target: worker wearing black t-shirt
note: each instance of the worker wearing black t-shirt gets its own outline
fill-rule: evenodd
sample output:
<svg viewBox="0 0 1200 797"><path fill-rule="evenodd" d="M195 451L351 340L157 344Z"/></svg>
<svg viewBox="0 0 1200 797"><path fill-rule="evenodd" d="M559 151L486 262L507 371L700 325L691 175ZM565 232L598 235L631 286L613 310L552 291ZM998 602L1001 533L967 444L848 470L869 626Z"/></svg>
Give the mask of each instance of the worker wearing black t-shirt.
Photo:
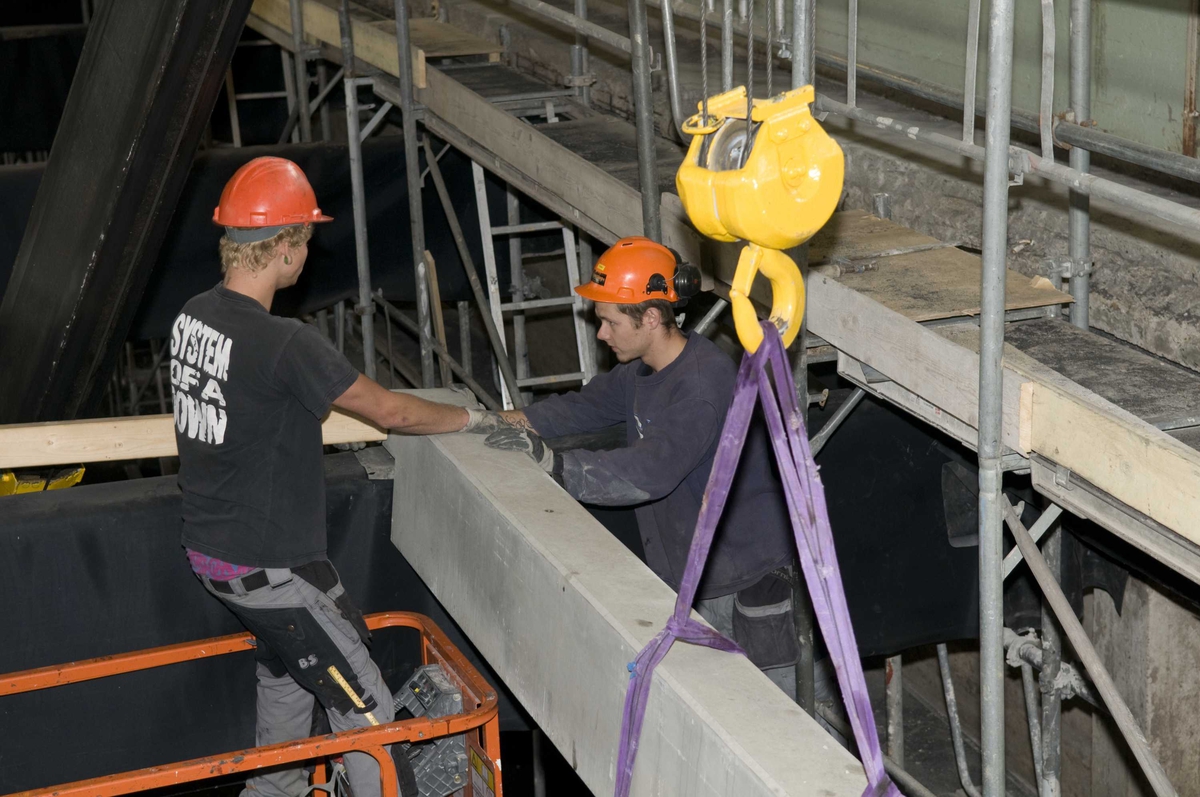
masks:
<svg viewBox="0 0 1200 797"><path fill-rule="evenodd" d="M326 516L320 421L334 404L387 428L416 435L460 431L469 418L465 410L391 392L362 375L310 325L269 314L275 291L295 284L304 266L312 224L331 220L318 209L314 192L299 167L282 158L260 157L241 167L226 185L213 219L226 230L219 246L224 282L188 301L171 326L170 364L183 505L183 543L194 571L211 593L223 601L257 638L257 745L268 745L310 736L314 699L322 702L335 732L393 720L392 696L365 646L369 635L359 610L352 604L326 554ZM271 770L248 780L244 795L298 797L309 789L303 769ZM346 754L347 774L355 797L380 794L379 767L368 754Z"/></svg>
<svg viewBox="0 0 1200 797"><path fill-rule="evenodd" d="M645 238L623 238L598 258L590 282L575 290L595 303L599 339L609 345L620 364L575 392L553 396L518 411L488 413L473 410L467 431L489 434L488 445L528 452L580 502L606 506L634 506L647 565L675 590L679 588L736 379L736 364L705 336L679 331L672 306L698 288L698 273L691 278L669 249ZM741 644L753 661L794 698L797 650L787 574L780 570L795 561L791 527L779 480L774 472L763 423L753 424L699 588L696 608L717 630ZM552 451L541 439L592 432L626 422L627 447L609 451Z"/></svg>

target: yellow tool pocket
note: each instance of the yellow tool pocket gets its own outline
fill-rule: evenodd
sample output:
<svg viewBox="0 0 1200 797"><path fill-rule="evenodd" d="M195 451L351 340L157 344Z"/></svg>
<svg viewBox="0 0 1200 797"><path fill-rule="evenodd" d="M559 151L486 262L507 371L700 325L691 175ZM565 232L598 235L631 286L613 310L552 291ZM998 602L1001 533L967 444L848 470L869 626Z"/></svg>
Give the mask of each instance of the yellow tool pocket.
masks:
<svg viewBox="0 0 1200 797"><path fill-rule="evenodd" d="M773 297L770 319L780 328L786 346L797 336L804 313L804 285L798 267L783 251L807 241L829 220L841 196L844 173L843 151L812 117L810 107L815 95L810 85L768 99L754 100L749 125L746 120L747 102L744 86L716 96L708 100L708 115L696 114L683 125L684 132L694 136L676 178L677 189L688 216L700 232L719 241L747 240L750 244L742 251L730 294L738 335L747 351L756 351L762 337L749 296L754 277L760 270L772 283Z"/></svg>

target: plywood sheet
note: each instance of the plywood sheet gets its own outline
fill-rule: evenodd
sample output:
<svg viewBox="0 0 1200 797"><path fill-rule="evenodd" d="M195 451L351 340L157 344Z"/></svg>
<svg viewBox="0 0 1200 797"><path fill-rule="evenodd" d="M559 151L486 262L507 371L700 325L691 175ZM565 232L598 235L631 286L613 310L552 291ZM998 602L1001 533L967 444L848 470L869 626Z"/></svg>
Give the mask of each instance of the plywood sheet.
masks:
<svg viewBox="0 0 1200 797"><path fill-rule="evenodd" d="M844 274L838 278L841 283L914 321L925 321L963 316L977 316L980 311L981 259L977 256L951 247L876 259L874 268L857 274ZM1056 289L1044 277L1031 278L1010 269L1007 273L1005 310L1033 308L1071 302L1071 296Z"/></svg>
<svg viewBox="0 0 1200 797"><path fill-rule="evenodd" d="M809 242L809 264L818 264L832 261L836 258L852 260L899 248L937 244L938 240L890 221L876 217L864 210L856 209L835 213L830 220Z"/></svg>
<svg viewBox="0 0 1200 797"><path fill-rule="evenodd" d="M812 275L809 281L808 321L810 330L841 351L881 372L898 385L973 428L978 428L978 384L979 362L977 351L945 335L943 330L926 328L834 279L821 275ZM1003 421L1002 442L1014 450L1018 447L1020 377L1011 371L1004 374Z"/></svg>
<svg viewBox="0 0 1200 797"><path fill-rule="evenodd" d="M473 55L487 55L503 53L503 49L500 45L432 18L410 18L410 42L424 52L427 58L438 57L457 57ZM389 30L394 39L395 31L395 20L388 20L375 23L380 29Z"/></svg>
<svg viewBox="0 0 1200 797"><path fill-rule="evenodd" d="M1151 423L1191 416L1200 416L1200 374L1150 354L1131 345L1051 319L1045 319L1009 325L1006 330L1006 341L1043 364L1118 406Z"/></svg>

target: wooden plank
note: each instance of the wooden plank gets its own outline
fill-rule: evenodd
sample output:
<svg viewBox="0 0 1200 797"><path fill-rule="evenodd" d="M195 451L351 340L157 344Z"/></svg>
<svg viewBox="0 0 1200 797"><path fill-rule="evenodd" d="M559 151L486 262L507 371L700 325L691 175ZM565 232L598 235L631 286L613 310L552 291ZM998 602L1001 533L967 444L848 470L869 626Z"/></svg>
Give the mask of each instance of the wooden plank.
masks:
<svg viewBox="0 0 1200 797"><path fill-rule="evenodd" d="M1140 419L1073 383L1044 384L1040 382L1034 385L1029 398L1029 437L1031 449L1078 474L1099 489L1195 543L1200 543L1200 453Z"/></svg>
<svg viewBox="0 0 1200 797"><path fill-rule="evenodd" d="M482 150L491 156L478 159L481 165L508 180L498 161L563 203L554 209L570 221L580 224L608 244L623 236L643 234L640 193L605 171L543 135L535 128L498 108L437 69L429 67L427 87L417 92L417 98L437 120L431 120L439 135L458 133L460 138L474 142L472 157ZM663 241L691 262L700 263L700 237L691 226L676 196L674 203L662 201Z"/></svg>
<svg viewBox="0 0 1200 797"><path fill-rule="evenodd" d="M172 414L101 419L24 424L0 426L0 468L24 468L106 461L177 456L177 452ZM336 408L324 420L322 426L323 443L329 445L341 443L381 441L387 438L386 432L355 416Z"/></svg>
<svg viewBox="0 0 1200 797"><path fill-rule="evenodd" d="M433 319L433 329L435 337L444 350L449 351L447 343L444 320L436 262L427 248L424 253L427 269L427 277L430 294L429 298ZM440 373L443 387L449 387L452 383L452 374L448 364L444 359L438 358Z"/></svg>
<svg viewBox="0 0 1200 797"><path fill-rule="evenodd" d="M612 794L623 702L629 681L627 665L673 612L675 593L527 457L486 447L480 435L456 434L437 437L393 437L385 444L395 457L395 490L392 541L594 795ZM860 797L866 784L861 765L744 657L680 643L675 646L654 674L631 792L633 796L744 797Z"/></svg>
<svg viewBox="0 0 1200 797"><path fill-rule="evenodd" d="M929 329L832 279L821 275L811 275L808 284L808 322L811 331L840 350L886 375L891 380L973 428L978 429L978 354L946 336L950 331ZM1002 442L1010 448L1018 450L1020 377L1007 370L1004 376ZM979 334L973 326L962 335Z"/></svg>
<svg viewBox="0 0 1200 797"><path fill-rule="evenodd" d="M838 278L843 284L917 322L962 316L977 316L980 312L980 286L981 262L978 256L951 247L877 259L874 269L857 274L845 274ZM1069 303L1072 297L1054 288L1044 277L1032 278L1010 269L1007 273L1005 310L1015 310Z"/></svg>
<svg viewBox="0 0 1200 797"><path fill-rule="evenodd" d="M504 49L499 44L462 30L433 18L414 18L409 20L410 26L410 42L425 52L427 58L438 57L458 57L474 55L487 55L503 53ZM387 32L390 25L390 35L395 36L395 20L386 20L374 24Z"/></svg>
<svg viewBox="0 0 1200 797"><path fill-rule="evenodd" d="M854 259L897 248L937 244L938 240L887 220L881 219L860 208L834 213L827 225L810 240L809 263L814 265L831 261L836 258Z"/></svg>

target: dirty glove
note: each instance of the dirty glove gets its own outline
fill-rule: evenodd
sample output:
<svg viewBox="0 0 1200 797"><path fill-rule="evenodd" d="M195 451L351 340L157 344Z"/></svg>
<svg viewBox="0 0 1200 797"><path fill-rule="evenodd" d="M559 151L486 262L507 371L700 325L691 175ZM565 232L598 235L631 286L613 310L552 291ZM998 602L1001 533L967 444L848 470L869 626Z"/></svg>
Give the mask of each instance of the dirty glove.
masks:
<svg viewBox="0 0 1200 797"><path fill-rule="evenodd" d="M334 448L339 451L357 451L365 449L367 442L352 442L350 443L342 443L334 444Z"/></svg>
<svg viewBox="0 0 1200 797"><path fill-rule="evenodd" d="M499 430L517 428L505 420L498 412L488 411L467 407L468 421L461 431L479 434L491 434Z"/></svg>
<svg viewBox="0 0 1200 797"><path fill-rule="evenodd" d="M489 447L501 450L525 452L547 472L553 475L557 472L561 473L561 458L556 455L551 448L545 445L541 437L531 430L522 429L506 425L506 427L492 433L485 439L485 444Z"/></svg>

